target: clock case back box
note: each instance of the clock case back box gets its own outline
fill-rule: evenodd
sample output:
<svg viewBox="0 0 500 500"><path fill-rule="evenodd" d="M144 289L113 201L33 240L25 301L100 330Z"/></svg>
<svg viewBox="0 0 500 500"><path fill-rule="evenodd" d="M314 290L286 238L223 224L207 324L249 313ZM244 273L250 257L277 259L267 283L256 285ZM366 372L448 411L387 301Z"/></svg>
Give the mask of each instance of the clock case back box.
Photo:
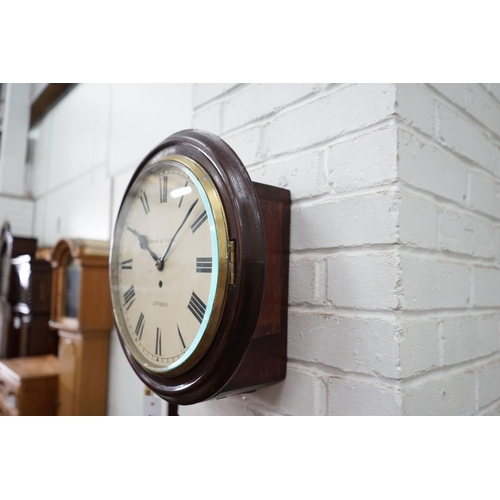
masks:
<svg viewBox="0 0 500 500"><path fill-rule="evenodd" d="M234 151L221 139L215 135L201 130L184 130L169 137L152 150L140 164L131 180L127 190L131 187L139 173L153 157L163 150L169 155L182 155L193 159L207 171L215 185L222 201L227 218L230 240L235 241L236 264L235 269L235 284L228 286L224 310L217 334L204 357L187 372L174 377L163 377L146 371L131 355L119 334L119 339L129 362L140 379L155 393L170 403L178 405L189 405L211 399L249 392L284 380L286 376L290 214L290 192L285 189L252 182L245 167Z"/></svg>

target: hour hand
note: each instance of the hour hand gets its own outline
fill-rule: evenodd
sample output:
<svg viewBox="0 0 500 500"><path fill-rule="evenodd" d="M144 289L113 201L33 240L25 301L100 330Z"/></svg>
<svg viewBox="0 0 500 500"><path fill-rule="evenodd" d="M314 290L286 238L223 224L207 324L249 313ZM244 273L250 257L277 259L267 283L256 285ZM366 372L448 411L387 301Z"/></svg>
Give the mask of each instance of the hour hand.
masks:
<svg viewBox="0 0 500 500"><path fill-rule="evenodd" d="M139 240L140 248L143 249L147 250L155 261L158 261L158 256L149 248L147 236L139 234L137 231L127 226L127 229L133 233L138 239Z"/></svg>

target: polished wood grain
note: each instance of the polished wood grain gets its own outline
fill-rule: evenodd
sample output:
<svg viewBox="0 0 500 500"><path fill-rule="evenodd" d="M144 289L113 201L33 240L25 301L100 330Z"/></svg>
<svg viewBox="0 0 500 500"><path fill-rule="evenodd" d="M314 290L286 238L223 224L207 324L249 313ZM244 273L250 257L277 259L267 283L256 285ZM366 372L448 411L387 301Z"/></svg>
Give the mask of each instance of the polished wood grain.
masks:
<svg viewBox="0 0 500 500"><path fill-rule="evenodd" d="M52 355L3 360L0 364L0 414L11 416L52 416L57 415L58 392L59 359Z"/></svg>
<svg viewBox="0 0 500 500"><path fill-rule="evenodd" d="M197 130L186 130L170 136L149 153L139 166L129 184L127 191L148 161L161 151L165 154L179 154L194 159L206 170L217 188L227 217L229 239L234 241L236 246L235 283L228 286L224 311L215 337L203 358L187 372L173 377L154 375L146 371L131 355L120 336L120 341L130 364L141 380L157 394L173 405L193 404L229 393L243 392L282 380L286 373L286 313L288 293L288 256L290 195L286 190L253 184L243 164L233 150L221 139L213 134ZM260 310L264 297L263 316ZM245 359L248 351L250 357Z"/></svg>
<svg viewBox="0 0 500 500"><path fill-rule="evenodd" d="M97 416L106 414L109 343L109 336L113 324L108 274L108 261L109 243L103 241L63 238L56 243L51 254L52 272L52 297L50 326L58 331L60 368L59 387L59 403L58 416ZM79 298L76 317L65 317L66 295L66 269L71 258L78 268L80 277L79 288Z"/></svg>
<svg viewBox="0 0 500 500"><path fill-rule="evenodd" d="M58 410L58 416L102 416L106 415L109 346L109 331L85 332L70 332L59 329L59 355L60 365L59 388L59 398L60 404Z"/></svg>
<svg viewBox="0 0 500 500"><path fill-rule="evenodd" d="M51 259L53 272L52 277L52 298L50 323L53 328L71 331L98 331L105 330L110 331L113 325L113 321L108 274L109 243L105 241L83 239L61 238L53 248ZM66 295L66 269L71 258L80 270L80 286L78 312L76 318L65 317Z"/></svg>
<svg viewBox="0 0 500 500"><path fill-rule="evenodd" d="M11 260L22 255L32 256L36 253L37 241L35 238L18 237L12 234L10 223L6 220L2 226L0 237L0 283L5 282L7 288L0 287L0 358L7 358L19 356L20 352L20 334L19 330L13 322L14 320L13 307L19 302L20 286L19 279Z"/></svg>
<svg viewBox="0 0 500 500"><path fill-rule="evenodd" d="M12 308L12 322L14 329L19 330L16 335L18 342L13 356L34 356L46 354L52 354L57 355L57 333L49 326L51 299L51 287L52 269L50 263L42 259L37 259L27 255L23 255L11 260L14 271L18 278L18 301Z"/></svg>
<svg viewBox="0 0 500 500"><path fill-rule="evenodd" d="M285 380L286 374L287 352L288 283L290 224L290 191L254 182L259 201L264 223L266 238L266 274L263 301L258 321L249 347L238 370L217 397L218 398L250 391Z"/></svg>

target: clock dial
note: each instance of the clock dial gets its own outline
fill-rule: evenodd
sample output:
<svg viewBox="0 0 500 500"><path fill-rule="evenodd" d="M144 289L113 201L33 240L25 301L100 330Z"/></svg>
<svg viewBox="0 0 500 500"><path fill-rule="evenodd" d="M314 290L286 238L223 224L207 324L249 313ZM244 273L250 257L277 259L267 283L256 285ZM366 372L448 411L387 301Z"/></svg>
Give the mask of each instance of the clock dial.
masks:
<svg viewBox="0 0 500 500"><path fill-rule="evenodd" d="M180 156L165 156L160 153L143 168L129 188L119 213L115 229L111 260L111 287L114 312L119 331L132 356L148 371L172 376L184 372L199 361L208 348L215 335L223 306L228 272L227 254L228 242L225 215L210 178L200 165L190 159Z"/></svg>

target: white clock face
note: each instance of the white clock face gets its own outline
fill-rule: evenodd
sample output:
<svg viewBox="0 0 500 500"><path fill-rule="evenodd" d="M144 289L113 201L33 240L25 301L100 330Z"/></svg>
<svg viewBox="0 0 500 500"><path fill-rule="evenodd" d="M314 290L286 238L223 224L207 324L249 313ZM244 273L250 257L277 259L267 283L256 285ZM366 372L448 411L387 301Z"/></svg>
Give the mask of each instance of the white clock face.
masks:
<svg viewBox="0 0 500 500"><path fill-rule="evenodd" d="M110 266L112 299L117 328L133 357L149 371L169 375L184 371L201 357L208 347L214 335L221 309L221 285L225 285L227 273L225 262L227 238L221 237L225 230L225 220L214 200L218 200L213 185L199 165L184 157L162 157L158 155L140 173L126 195L116 223Z"/></svg>

